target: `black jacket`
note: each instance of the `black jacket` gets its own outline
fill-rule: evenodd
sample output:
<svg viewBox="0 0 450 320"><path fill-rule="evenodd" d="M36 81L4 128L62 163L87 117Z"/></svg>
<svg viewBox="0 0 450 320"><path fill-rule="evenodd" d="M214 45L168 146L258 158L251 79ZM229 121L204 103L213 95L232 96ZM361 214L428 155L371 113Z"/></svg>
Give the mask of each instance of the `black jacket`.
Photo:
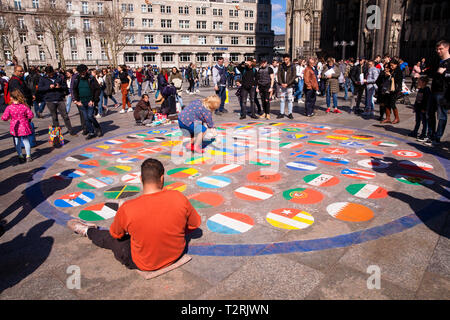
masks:
<svg viewBox="0 0 450 320"><path fill-rule="evenodd" d="M88 81L91 91L92 95L92 99L91 99L94 103L95 106L97 106L100 99L100 94L101 92L100 87L98 82L92 75L88 76ZM79 76L74 80L73 89L73 93L74 101L80 101L79 90L78 91L79 82L81 77Z"/></svg>
<svg viewBox="0 0 450 320"><path fill-rule="evenodd" d="M358 65L353 66L350 70L350 78L354 85L358 86L357 82L360 82L360 74L363 73L366 80L368 72L368 68L367 64L364 64L364 66Z"/></svg>
<svg viewBox="0 0 450 320"><path fill-rule="evenodd" d="M33 100L32 93L27 86L23 78L21 79L14 75L9 79L8 90L10 92L12 92L17 89L18 90L23 94L26 100L28 105L31 106Z"/></svg>
<svg viewBox="0 0 450 320"><path fill-rule="evenodd" d="M53 77L54 83L48 76L40 77L38 85L38 92L42 95L44 102L57 102L64 101L65 97L68 93L67 82L60 76L55 74L54 79ZM51 89L50 86L52 84L59 84L59 88L55 88Z"/></svg>

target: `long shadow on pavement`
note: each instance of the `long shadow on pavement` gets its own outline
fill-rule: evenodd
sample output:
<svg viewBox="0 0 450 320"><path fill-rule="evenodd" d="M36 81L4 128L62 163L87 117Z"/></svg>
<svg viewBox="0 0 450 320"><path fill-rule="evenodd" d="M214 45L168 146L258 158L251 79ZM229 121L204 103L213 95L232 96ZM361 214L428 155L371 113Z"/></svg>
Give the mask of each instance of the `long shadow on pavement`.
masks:
<svg viewBox="0 0 450 320"><path fill-rule="evenodd" d="M6 289L14 286L37 270L47 259L51 251L54 241L53 237L41 237L47 230L53 226L54 220L47 220L33 226L24 236L23 232L12 240L8 242L0 244L0 255L3 257L0 260L0 277L3 281L0 281L0 294ZM17 254L20 250L23 254Z"/></svg>

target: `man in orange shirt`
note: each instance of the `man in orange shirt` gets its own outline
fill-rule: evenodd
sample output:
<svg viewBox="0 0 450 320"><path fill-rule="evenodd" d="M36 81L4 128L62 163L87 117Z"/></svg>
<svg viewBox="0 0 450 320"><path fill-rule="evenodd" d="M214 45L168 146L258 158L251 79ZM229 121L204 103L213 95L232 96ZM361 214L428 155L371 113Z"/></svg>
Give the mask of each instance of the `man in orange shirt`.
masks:
<svg viewBox="0 0 450 320"><path fill-rule="evenodd" d="M181 192L173 190L163 190L164 180L164 167L160 161L153 159L147 159L141 166L141 178L143 185L143 195L135 199L127 201L118 210L109 231L99 230L95 224L89 224L77 219L67 222L69 228L76 233L86 236L96 245L103 248L112 250L116 259L130 269L138 269L144 271L154 271L170 265L182 256L186 245L185 234L197 229L201 223L201 218L189 201Z"/></svg>

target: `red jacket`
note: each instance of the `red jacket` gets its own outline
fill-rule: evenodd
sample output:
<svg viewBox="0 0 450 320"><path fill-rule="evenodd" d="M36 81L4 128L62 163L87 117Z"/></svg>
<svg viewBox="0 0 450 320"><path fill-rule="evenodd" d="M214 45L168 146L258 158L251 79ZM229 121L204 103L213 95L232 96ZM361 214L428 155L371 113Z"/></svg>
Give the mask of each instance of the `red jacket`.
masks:
<svg viewBox="0 0 450 320"><path fill-rule="evenodd" d="M142 73L141 73L138 71L136 71L136 76L137 82L142 83L143 81L143 77Z"/></svg>

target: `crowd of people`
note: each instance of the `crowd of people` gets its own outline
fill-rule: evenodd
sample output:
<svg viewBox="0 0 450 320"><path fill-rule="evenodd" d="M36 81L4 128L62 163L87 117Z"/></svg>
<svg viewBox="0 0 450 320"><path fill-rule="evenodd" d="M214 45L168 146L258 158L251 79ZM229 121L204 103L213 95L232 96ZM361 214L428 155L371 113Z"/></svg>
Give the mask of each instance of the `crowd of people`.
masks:
<svg viewBox="0 0 450 320"><path fill-rule="evenodd" d="M99 119L107 115L110 109L121 107L120 113L133 112L136 125L151 125L157 112L166 115L178 114L185 108L182 97L184 83L187 87L186 94L197 94L200 87L212 86L220 101L219 106L213 110L215 115L220 116L229 112L225 107L225 102L230 90L234 90L239 102L241 121L248 116L253 119L271 119L271 101L280 100L280 111L276 119L288 118L294 120L294 103L304 104L305 116L315 117L317 96L326 97L326 113L341 114L344 110L338 98L338 93L343 92L345 101L350 100L349 112L369 119L375 117L375 104L379 104L379 121L383 124L398 124L400 120L397 104L402 97L413 92L418 92L414 106L417 124L409 135L428 145L438 145L446 127L448 106L450 62L448 41L440 41L436 48L441 61L438 70L431 70L424 58L411 67L399 57L379 56L369 61L364 57L337 61L332 57L324 58L293 59L287 53L280 61L275 59L270 62L264 59L260 61L250 58L241 63L226 62L220 56L214 66L198 68L195 63L179 68L158 68L152 65L136 68L129 68L124 65L113 68L90 69L82 64L73 69L63 70L48 66L43 68L31 67L26 71L21 65L15 65L13 74L10 79L0 68L0 108L5 111L10 103L11 109L3 114L3 120L11 120L11 124L30 123L29 112L22 112L17 120L17 112L12 112L14 105L22 104L34 109L33 117L41 118L46 106L51 116L51 128L60 128L58 114L62 117L68 133L73 136L77 136L69 117L71 106L76 105L80 117L81 131L87 140L104 135ZM24 130L11 129L11 134L18 137L33 130L31 125ZM151 106L149 93L155 95L156 105ZM411 88L407 87L405 79L410 76L412 81ZM28 146L25 136L18 144ZM133 106L133 95L138 97L137 105ZM114 96L121 93L121 104ZM422 132L418 134L420 124L424 125ZM19 160L24 161L18 147ZM114 104L108 106L109 100ZM31 159L27 149L27 157Z"/></svg>

